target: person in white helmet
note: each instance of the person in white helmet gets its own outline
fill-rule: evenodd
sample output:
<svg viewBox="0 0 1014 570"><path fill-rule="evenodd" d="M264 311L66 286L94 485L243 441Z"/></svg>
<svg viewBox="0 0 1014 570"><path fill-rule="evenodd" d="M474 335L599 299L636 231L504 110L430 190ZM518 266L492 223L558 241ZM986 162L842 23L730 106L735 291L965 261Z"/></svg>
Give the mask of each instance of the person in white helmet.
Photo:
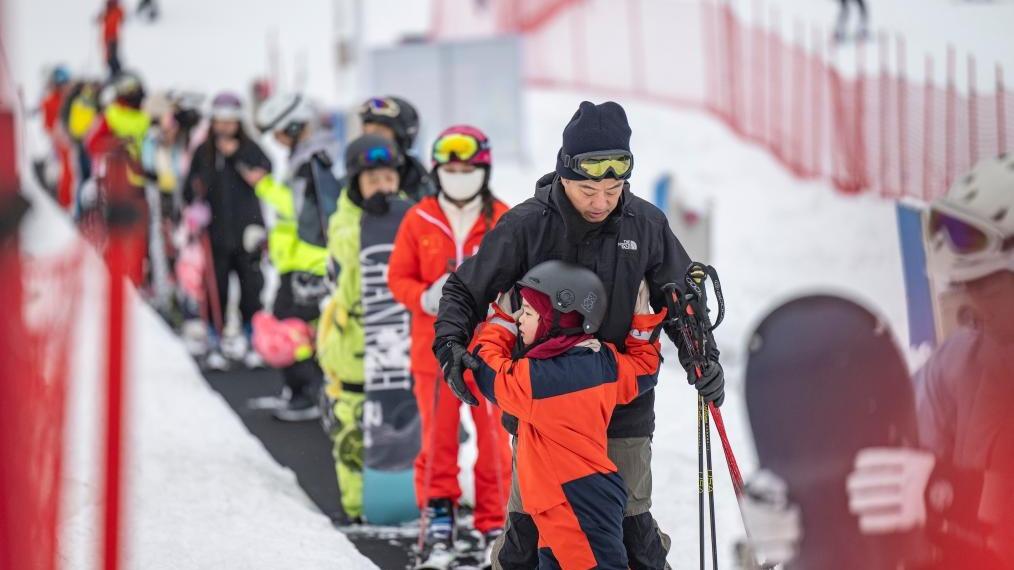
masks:
<svg viewBox="0 0 1014 570"><path fill-rule="evenodd" d="M968 173L956 180L945 196L933 202L925 219L928 273L947 287L964 289L972 318L943 342L914 378L921 449L881 448L860 450L847 484L849 504L863 533L884 534L922 528L935 548L933 568L1014 569L1014 422L1010 419L1014 401L1014 155L1008 154L982 161Z"/></svg>
<svg viewBox="0 0 1014 570"><path fill-rule="evenodd" d="M256 165L237 163L239 172L276 216L268 237L269 258L279 275L279 286L270 312L278 321L294 318L304 321L313 328L320 314L320 303L327 294L325 279L327 259L326 240L326 220L336 207L340 188L331 170L337 151L336 141L330 133L319 128L313 107L302 94L280 93L267 99L257 110L256 125L263 133L271 133L275 140L290 151L286 180L280 180ZM316 398L324 377L311 351L300 350L293 354L291 364L282 367L285 384L281 406L274 410L275 418L285 421L305 421L321 417ZM258 333L255 325L255 346Z"/></svg>

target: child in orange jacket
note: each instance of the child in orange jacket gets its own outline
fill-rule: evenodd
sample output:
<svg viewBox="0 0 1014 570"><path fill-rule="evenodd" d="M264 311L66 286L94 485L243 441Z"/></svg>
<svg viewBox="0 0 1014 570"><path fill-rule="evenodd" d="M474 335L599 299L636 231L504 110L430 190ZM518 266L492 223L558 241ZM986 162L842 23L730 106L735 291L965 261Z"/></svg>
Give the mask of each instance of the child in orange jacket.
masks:
<svg viewBox="0 0 1014 570"><path fill-rule="evenodd" d="M597 341L592 336L605 314L605 290L595 274L582 266L552 260L534 267L519 283L522 309L512 317L493 305L494 314L479 329L465 362L474 371L477 384L484 396L518 419L516 464L523 507L532 515L539 532L539 568L626 569L628 563L622 539L622 518L627 495L625 485L607 454L607 427L614 408L655 387L660 359L658 343L652 334L666 314L651 314L645 294L640 301L626 343L627 353L620 353L614 345Z"/></svg>

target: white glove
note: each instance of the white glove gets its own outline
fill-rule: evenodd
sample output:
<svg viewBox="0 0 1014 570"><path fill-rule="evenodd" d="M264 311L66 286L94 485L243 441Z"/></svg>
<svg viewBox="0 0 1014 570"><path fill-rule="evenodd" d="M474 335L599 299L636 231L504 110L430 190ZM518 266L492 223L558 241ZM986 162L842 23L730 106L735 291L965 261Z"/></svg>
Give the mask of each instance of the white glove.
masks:
<svg viewBox="0 0 1014 570"><path fill-rule="evenodd" d="M254 253L262 248L267 238L267 234L263 226L256 224L250 224L244 229L242 239L244 250L249 253Z"/></svg>
<svg viewBox="0 0 1014 570"><path fill-rule="evenodd" d="M749 533L750 544L757 561L767 567L787 563L796 556L802 533L799 507L788 502L786 483L775 474L762 469L752 477L740 502L742 514Z"/></svg>
<svg viewBox="0 0 1014 570"><path fill-rule="evenodd" d="M857 452L853 472L847 477L847 489L850 511L859 518L859 529L865 534L878 534L909 530L926 522L926 511L924 493L930 476L935 464L935 457L930 453L914 449L896 448L867 448Z"/></svg>
<svg viewBox="0 0 1014 570"><path fill-rule="evenodd" d="M440 299L442 296L442 289L449 277L450 273L445 273L427 289L421 294L420 301L422 309L425 313L432 316L436 316L438 311Z"/></svg>

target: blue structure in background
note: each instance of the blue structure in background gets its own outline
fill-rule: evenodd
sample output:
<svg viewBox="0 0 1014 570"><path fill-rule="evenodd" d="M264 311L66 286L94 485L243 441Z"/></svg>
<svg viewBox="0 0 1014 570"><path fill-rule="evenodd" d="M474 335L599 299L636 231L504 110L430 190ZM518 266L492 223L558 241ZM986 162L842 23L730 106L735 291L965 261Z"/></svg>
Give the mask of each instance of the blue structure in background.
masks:
<svg viewBox="0 0 1014 570"><path fill-rule="evenodd" d="M924 246L921 209L913 206L899 203L896 206L898 228L902 257L909 325L909 342L914 348L928 343L932 346L936 345L936 329L934 319L932 292L926 268L926 254Z"/></svg>
<svg viewBox="0 0 1014 570"><path fill-rule="evenodd" d="M672 181L672 176L668 173L663 173L656 182L654 187L653 204L662 211L668 214L667 210L668 198L671 191Z"/></svg>

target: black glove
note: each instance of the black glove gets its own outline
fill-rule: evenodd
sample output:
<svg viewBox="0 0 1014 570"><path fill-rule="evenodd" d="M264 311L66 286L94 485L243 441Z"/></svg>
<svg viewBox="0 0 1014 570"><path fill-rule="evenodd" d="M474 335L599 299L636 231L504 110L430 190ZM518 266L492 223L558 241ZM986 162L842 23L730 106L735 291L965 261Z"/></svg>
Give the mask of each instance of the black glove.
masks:
<svg viewBox="0 0 1014 570"><path fill-rule="evenodd" d="M479 406L476 396L467 388L463 375L465 368L474 369L479 369L479 362L460 341L452 338L443 339L435 353L442 369L444 378L450 388L459 400L471 406Z"/></svg>
<svg viewBox="0 0 1014 570"><path fill-rule="evenodd" d="M696 367L691 359L680 353L680 361L686 372L688 381L696 389L706 402L715 402L716 407L720 407L724 401L724 371L719 361L708 359L705 365L701 367L701 374L698 379Z"/></svg>

